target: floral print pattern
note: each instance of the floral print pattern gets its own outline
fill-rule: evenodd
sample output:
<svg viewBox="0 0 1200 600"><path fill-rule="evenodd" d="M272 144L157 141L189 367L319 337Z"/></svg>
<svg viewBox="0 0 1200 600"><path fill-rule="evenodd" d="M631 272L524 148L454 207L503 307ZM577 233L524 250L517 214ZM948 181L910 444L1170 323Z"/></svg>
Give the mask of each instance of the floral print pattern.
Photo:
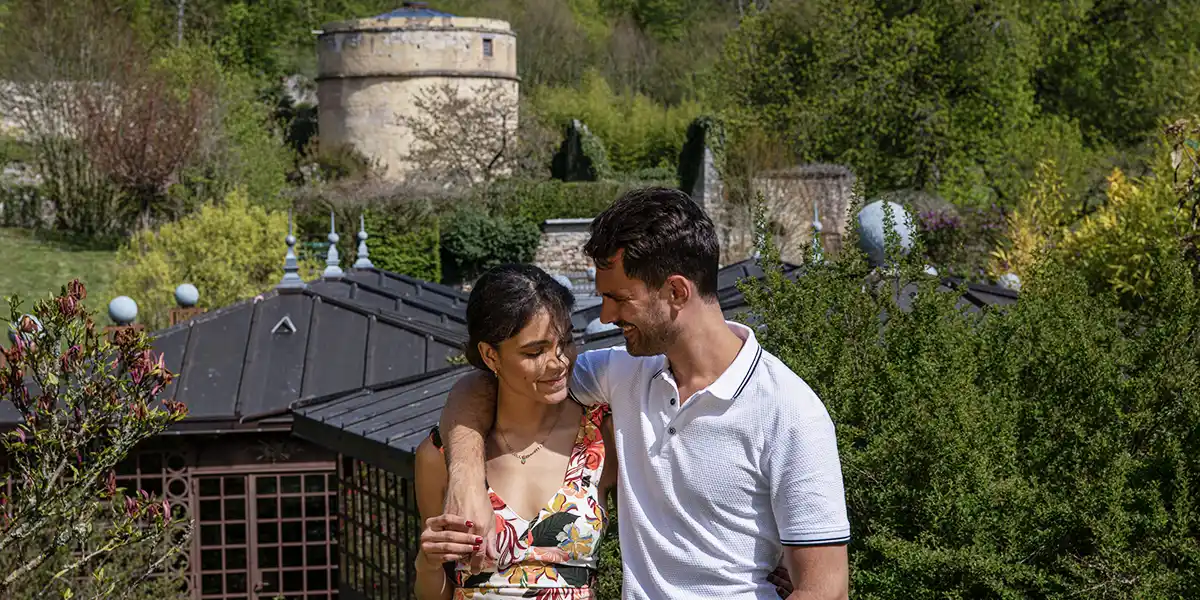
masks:
<svg viewBox="0 0 1200 600"><path fill-rule="evenodd" d="M561 488L531 522L513 512L489 486L489 493L495 514L498 556L486 563L484 572L472 576L466 565L456 565L454 600L491 600L499 598L533 598L537 600L591 600L601 539L610 521L599 487L605 460L605 448L600 425L609 412L607 404L586 408ZM436 446L442 447L436 428L432 435Z"/></svg>

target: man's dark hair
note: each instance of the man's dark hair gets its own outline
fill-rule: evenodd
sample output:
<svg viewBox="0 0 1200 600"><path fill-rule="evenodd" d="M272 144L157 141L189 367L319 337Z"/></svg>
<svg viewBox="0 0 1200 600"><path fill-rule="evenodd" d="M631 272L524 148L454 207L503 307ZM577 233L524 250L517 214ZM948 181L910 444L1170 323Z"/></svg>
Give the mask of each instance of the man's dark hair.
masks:
<svg viewBox="0 0 1200 600"><path fill-rule="evenodd" d="M716 297L719 256L719 244L713 223L700 207L686 194L678 190L654 187L632 190L626 193L592 221L590 229L591 236L584 249L600 268L609 268L618 251L623 250L624 275L642 281L654 288L660 288L670 276L678 274L694 282L701 296L711 299Z"/></svg>
<svg viewBox="0 0 1200 600"><path fill-rule="evenodd" d="M469 340L464 354L471 365L485 371L489 370L478 349L479 342L484 342L495 346L519 333L541 308L548 311L562 342L569 343L571 339L571 316L575 296L565 287L537 266L508 264L495 267L487 271L476 281L469 297L466 311Z"/></svg>

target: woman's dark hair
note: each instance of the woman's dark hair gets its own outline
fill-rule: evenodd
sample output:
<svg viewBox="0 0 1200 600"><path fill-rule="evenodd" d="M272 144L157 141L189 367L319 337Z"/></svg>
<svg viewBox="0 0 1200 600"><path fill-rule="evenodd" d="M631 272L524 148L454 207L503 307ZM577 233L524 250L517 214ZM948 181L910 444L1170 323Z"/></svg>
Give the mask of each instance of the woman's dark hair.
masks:
<svg viewBox="0 0 1200 600"><path fill-rule="evenodd" d="M512 337L525 327L540 309L546 309L564 342L569 342L571 337L571 314L574 304L574 296L568 289L541 269L532 265L506 264L489 269L476 281L469 298L466 311L469 337L465 355L471 365L485 371L489 370L479 351L479 343L484 342L495 346Z"/></svg>

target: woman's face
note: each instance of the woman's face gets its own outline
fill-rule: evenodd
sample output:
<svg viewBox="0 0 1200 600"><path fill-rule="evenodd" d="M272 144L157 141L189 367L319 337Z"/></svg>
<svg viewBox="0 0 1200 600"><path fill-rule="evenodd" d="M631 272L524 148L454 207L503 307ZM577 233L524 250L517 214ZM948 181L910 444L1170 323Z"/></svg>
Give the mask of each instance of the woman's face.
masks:
<svg viewBox="0 0 1200 600"><path fill-rule="evenodd" d="M571 370L575 357L574 345L570 342L560 343L560 328L556 327L548 310L540 309L530 320L528 324L515 335L494 347L481 342L479 350L486 363L497 374L501 385L511 391L539 402L555 404L567 398Z"/></svg>

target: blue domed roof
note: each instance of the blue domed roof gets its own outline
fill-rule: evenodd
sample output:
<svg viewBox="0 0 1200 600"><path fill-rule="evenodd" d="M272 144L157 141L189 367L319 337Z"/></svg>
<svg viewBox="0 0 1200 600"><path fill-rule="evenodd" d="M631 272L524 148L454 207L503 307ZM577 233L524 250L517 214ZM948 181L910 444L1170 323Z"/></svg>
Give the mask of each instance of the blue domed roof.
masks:
<svg viewBox="0 0 1200 600"><path fill-rule="evenodd" d="M424 3L420 2L406 2L402 7L375 17L378 19L409 18L455 17L455 15L438 11L430 8Z"/></svg>

